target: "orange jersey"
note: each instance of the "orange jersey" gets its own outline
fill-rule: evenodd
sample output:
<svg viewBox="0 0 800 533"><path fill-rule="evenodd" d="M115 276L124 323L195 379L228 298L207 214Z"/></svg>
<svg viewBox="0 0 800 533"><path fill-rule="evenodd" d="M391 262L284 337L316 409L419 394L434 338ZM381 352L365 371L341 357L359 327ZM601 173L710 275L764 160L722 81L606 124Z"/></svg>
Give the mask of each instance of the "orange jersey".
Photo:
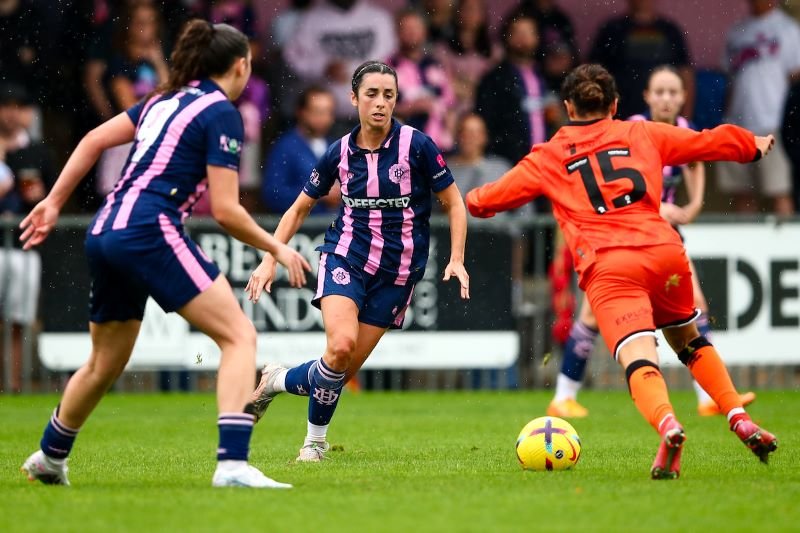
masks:
<svg viewBox="0 0 800 533"><path fill-rule="evenodd" d="M499 180L470 191L466 197L468 209L473 216L484 218L494 216L497 212L517 208L542 195L551 200L554 213L572 253L577 271L581 276L594 261L598 250L620 247L639 247L681 242L677 232L659 214L664 166L686 164L697 161L730 160L745 163L755 160L758 153L752 132L729 124L700 132L651 121L632 121L602 120L572 123L561 128L549 142L534 146L531 152Z"/></svg>

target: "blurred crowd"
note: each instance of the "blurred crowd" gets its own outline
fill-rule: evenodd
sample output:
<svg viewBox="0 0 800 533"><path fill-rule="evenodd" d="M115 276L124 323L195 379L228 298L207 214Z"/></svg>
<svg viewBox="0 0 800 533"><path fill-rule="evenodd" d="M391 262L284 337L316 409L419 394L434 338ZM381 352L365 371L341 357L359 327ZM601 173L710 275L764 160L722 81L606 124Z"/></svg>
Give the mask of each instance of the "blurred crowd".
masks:
<svg viewBox="0 0 800 533"><path fill-rule="evenodd" d="M393 13L369 0L292 0L265 24L259 23L255 0L0 0L0 211L23 213L50 187L58 167L84 132L127 108L156 87L166 76L171 46L185 21L195 17L232 24L251 38L255 75L237 104L245 124L246 140L240 181L248 207L256 212L281 213L289 205L327 144L353 127L355 116L349 98L352 68L366 59L383 59L398 71L401 87L396 116L426 133L447 153L463 191L494 179L528 152L531 145L548 139L566 120L557 92L569 69L583 61L601 62L617 77L620 95L619 119L645 111L642 95L650 70L663 64L679 70L688 93L682 114L703 128L725 121L740 124L760 134L779 132L779 153L765 166L740 167L721 165L715 169L717 192L729 200L721 204L726 211L791 214L800 203L800 149L795 141L800 90L792 85L800 73L800 26L772 0L740 0L751 14L727 32L724 58L718 70L694 72L682 28L656 8L654 0L627 0L627 12L602 23L587 50L577 46L571 15L554 0L522 0L510 6L498 25L491 22L489 0L410 0ZM118 178L129 147L107 151L71 208L77 211L94 211ZM336 197L316 208L322 213L336 209ZM195 214L208 212L201 204Z"/></svg>
<svg viewBox="0 0 800 533"><path fill-rule="evenodd" d="M24 214L47 193L64 161L84 133L134 104L166 79L172 45L185 22L196 17L237 27L251 39L254 73L243 95L235 102L243 118L245 138L240 177L244 203L252 212L280 214L291 204L328 144L355 126L355 111L350 102L350 77L355 66L368 59L384 60L397 70L401 86L395 116L429 135L445 153L462 192L498 178L529 151L532 144L545 141L567 120L557 90L572 67L586 60L603 64L616 77L620 94L619 119L647 111L642 94L652 69L669 64L679 73L687 93L682 114L702 128L732 121L759 134L777 133L778 145L774 156L750 166L717 165L712 171L716 208L727 212L793 214L800 200L800 25L773 0L730 0L746 5L748 15L725 33L724 55L718 69L695 70L685 39L686 32L651 0L626 0L627 11L602 23L587 48L578 45L570 13L555 0L518 0L494 23L491 0L409 0L391 12L372 0L289 0L281 10L268 11L269 0L0 0L0 213ZM35 323L41 265L37 254L3 250L0 268L12 270L1 278L15 280L3 291L4 315L14 323L15 352L23 328ZM107 150L68 208L75 212L94 212L118 179L130 146ZM329 216L340 205L336 189L314 211ZM547 212L545 202L518 213ZM208 204L198 204L195 215L208 214ZM266 11L271 17L268 24L258 20Z"/></svg>

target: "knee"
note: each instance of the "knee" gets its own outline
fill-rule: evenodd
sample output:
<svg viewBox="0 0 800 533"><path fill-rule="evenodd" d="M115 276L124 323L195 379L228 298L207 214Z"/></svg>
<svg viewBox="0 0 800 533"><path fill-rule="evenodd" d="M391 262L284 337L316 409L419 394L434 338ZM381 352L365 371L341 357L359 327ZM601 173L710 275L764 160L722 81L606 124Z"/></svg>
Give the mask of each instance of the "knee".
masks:
<svg viewBox="0 0 800 533"><path fill-rule="evenodd" d="M355 350L356 342L353 338L346 336L334 336L329 343L328 354L332 360L329 362L332 368L339 370L344 370L348 368Z"/></svg>
<svg viewBox="0 0 800 533"><path fill-rule="evenodd" d="M257 340L257 333L255 327L249 320L244 319L236 323L233 323L227 331L216 339L218 345L223 350L227 347L235 347L244 350L251 350L255 353Z"/></svg>
<svg viewBox="0 0 800 533"><path fill-rule="evenodd" d="M114 383L124 370L127 361L118 361L106 354L96 353L95 351L86 366L89 375L97 382L110 386Z"/></svg>

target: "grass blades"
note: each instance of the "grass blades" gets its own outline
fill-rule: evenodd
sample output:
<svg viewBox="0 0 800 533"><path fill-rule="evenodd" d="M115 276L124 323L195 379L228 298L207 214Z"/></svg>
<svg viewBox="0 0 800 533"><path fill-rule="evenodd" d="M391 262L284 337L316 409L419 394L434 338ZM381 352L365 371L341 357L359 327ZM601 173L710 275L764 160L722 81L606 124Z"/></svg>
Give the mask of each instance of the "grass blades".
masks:
<svg viewBox="0 0 800 533"><path fill-rule="evenodd" d="M526 422L544 414L550 392L345 394L328 435L334 449L328 461L315 465L293 463L305 432L306 400L286 395L277 398L264 420L255 427L250 461L271 477L296 485L290 492L210 488L217 440L215 398L208 395L109 395L79 434L70 464L70 488L30 484L17 469L36 446L57 398L53 396L0 397L0 531L226 531L295 532L299 530L340 531L682 531L796 530L800 515L797 503L800 492L800 424L800 391L762 392L749 410L755 420L777 435L780 445L769 466L762 465L730 432L723 417L705 418L697 416L692 392L673 392L673 402L688 436L679 481L651 481L648 472L659 442L656 433L642 420L626 393L586 391L580 399L591 411L590 417L572 421L584 445L577 468L564 472L522 472L513 453L516 436Z"/></svg>

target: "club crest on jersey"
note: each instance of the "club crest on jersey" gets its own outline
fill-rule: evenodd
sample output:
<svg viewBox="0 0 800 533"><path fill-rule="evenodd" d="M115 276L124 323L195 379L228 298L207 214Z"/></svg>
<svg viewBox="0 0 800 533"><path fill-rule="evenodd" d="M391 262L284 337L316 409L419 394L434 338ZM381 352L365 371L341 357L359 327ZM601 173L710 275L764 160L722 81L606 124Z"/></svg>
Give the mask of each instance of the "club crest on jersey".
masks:
<svg viewBox="0 0 800 533"><path fill-rule="evenodd" d="M390 181L396 184L400 184L402 182L407 182L410 178L410 168L407 166L399 163L391 166L388 174Z"/></svg>
<svg viewBox="0 0 800 533"><path fill-rule="evenodd" d="M348 285L351 280L349 272L339 266L332 271L332 278L335 283L339 285Z"/></svg>
<svg viewBox="0 0 800 533"><path fill-rule="evenodd" d="M242 149L242 142L236 139L225 135L220 135L220 148L224 153L239 154Z"/></svg>

